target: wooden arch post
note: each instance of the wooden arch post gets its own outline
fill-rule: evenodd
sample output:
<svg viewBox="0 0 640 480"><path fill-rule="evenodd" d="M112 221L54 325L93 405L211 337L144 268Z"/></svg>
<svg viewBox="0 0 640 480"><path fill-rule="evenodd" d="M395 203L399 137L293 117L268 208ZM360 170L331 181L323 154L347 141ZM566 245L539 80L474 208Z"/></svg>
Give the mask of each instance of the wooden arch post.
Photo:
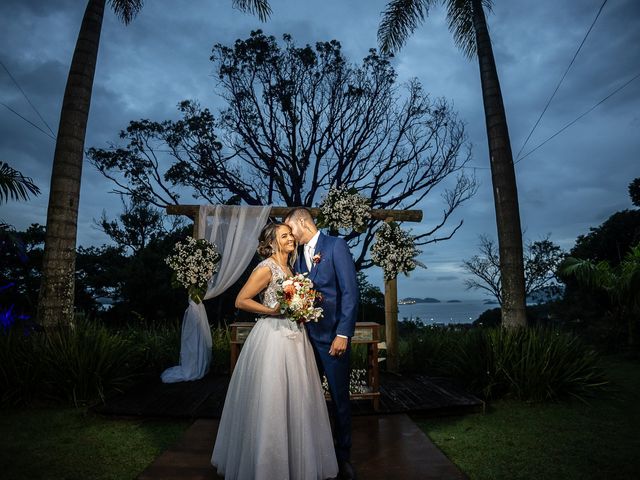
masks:
<svg viewBox="0 0 640 480"><path fill-rule="evenodd" d="M384 281L385 315L385 338L387 354L387 370L391 372L399 372L399 362L398 315L397 288L397 278ZM423 214L421 210L394 210L374 209L370 213L372 218L388 222L392 221L407 222L418 222L422 220ZM168 205L166 209L168 215L185 215L194 220L194 236L197 235L199 205ZM296 207L279 207L275 206L271 208L270 216L283 218ZM320 208L308 208L314 218L320 214Z"/></svg>

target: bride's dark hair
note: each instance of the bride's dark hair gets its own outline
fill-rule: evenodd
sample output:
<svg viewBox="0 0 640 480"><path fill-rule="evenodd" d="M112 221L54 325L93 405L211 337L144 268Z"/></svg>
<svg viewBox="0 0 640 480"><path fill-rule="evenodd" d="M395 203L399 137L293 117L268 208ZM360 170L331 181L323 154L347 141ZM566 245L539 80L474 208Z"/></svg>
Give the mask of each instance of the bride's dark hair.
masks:
<svg viewBox="0 0 640 480"><path fill-rule="evenodd" d="M289 229L291 228L286 224L281 222L269 222L262 230L259 236L259 244L257 248L257 252L261 257L266 258L270 257L279 247L276 237L278 228L283 226ZM289 256L289 263L292 265L295 260L296 250L294 250Z"/></svg>

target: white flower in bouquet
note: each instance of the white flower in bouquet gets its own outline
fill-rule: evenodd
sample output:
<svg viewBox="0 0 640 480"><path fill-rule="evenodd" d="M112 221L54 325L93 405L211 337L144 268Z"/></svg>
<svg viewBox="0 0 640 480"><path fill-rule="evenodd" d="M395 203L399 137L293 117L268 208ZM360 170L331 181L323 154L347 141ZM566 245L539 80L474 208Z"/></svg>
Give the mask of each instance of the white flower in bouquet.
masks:
<svg viewBox="0 0 640 480"><path fill-rule="evenodd" d="M282 288L276 292L281 309L281 313L292 320L299 322L317 322L322 316L322 309L316 305L321 301L322 297L320 293L313 289L313 282L305 276L307 274L299 274L282 281Z"/></svg>
<svg viewBox="0 0 640 480"><path fill-rule="evenodd" d="M178 243L174 246L173 253L167 257L165 261L173 271L172 282L173 288L183 287L187 289L191 299L197 303L201 302L203 297L206 292L208 282L213 275L218 271L218 267L221 257L220 253L215 245L203 239L196 240L192 237L187 237L187 239Z"/></svg>
<svg viewBox="0 0 640 480"><path fill-rule="evenodd" d="M355 188L347 189L344 187L331 187L329 191L320 204L320 214L318 217L318 226L325 227L336 230L343 229L353 230L357 232L362 232L366 230L367 223L371 217L371 200L359 194Z"/></svg>
<svg viewBox="0 0 640 480"><path fill-rule="evenodd" d="M375 235L376 241L371 249L371 256L373 263L383 268L385 280L389 280L395 278L401 272L406 275L418 266L426 268L426 266L415 259L422 252L415 247L415 238L409 232L402 230L398 224L394 222L381 224Z"/></svg>

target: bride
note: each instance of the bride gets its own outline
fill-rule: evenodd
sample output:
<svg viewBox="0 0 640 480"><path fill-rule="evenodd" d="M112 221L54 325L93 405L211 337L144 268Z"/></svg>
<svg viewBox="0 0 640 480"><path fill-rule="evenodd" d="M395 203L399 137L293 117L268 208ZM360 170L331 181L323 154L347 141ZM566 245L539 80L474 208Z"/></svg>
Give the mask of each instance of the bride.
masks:
<svg viewBox="0 0 640 480"><path fill-rule="evenodd" d="M256 323L244 344L230 382L211 459L212 464L225 479L304 480L323 479L336 477L338 470L327 409L313 351L305 329L280 315L276 293L280 287L278 282L291 275L296 246L294 238L287 224L271 223L262 230L259 240L258 253L265 258L254 270L236 298L236 308L262 315ZM261 301L252 300L259 293Z"/></svg>

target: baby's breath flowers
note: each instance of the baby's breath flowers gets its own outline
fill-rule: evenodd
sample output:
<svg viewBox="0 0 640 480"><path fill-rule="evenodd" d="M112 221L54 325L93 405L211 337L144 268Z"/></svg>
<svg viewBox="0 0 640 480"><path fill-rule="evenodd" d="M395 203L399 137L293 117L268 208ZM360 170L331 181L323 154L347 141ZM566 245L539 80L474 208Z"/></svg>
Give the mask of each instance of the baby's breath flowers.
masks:
<svg viewBox="0 0 640 480"><path fill-rule="evenodd" d="M371 217L371 209L370 205L371 201L359 194L355 188L347 189L344 187L331 187L329 191L320 204L320 214L318 217L318 225L321 227L326 227L333 230L346 229L350 231L363 232L366 230L367 223Z"/></svg>
<svg viewBox="0 0 640 480"><path fill-rule="evenodd" d="M218 266L221 256L215 245L203 239L197 240L189 236L186 240L179 242L174 246L173 253L167 257L165 261L173 271L172 284L173 288L185 287L188 291L190 297L195 303L200 303L206 291L208 282L213 275L218 271Z"/></svg>
<svg viewBox="0 0 640 480"><path fill-rule="evenodd" d="M389 280L395 278L400 273L407 274L418 266L427 267L415 258L421 251L416 248L414 238L409 232L402 230L396 222L389 222L381 225L377 231L375 237L376 240L371 249L371 256L373 263L383 268L385 280Z"/></svg>

